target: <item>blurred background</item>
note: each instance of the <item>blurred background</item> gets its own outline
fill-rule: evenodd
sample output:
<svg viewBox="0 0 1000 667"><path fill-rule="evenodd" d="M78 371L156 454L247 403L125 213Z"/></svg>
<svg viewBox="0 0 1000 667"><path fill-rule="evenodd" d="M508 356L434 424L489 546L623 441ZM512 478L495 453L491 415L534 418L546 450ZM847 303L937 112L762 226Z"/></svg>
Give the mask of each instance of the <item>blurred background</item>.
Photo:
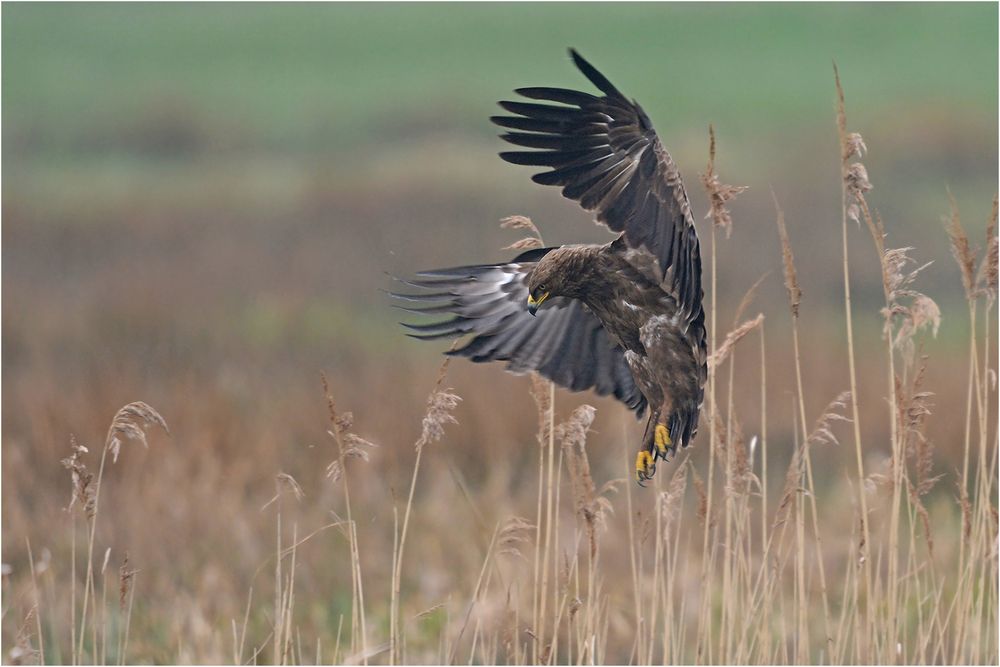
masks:
<svg viewBox="0 0 1000 667"><path fill-rule="evenodd" d="M407 491L424 408L446 343L422 344L404 337L387 296L390 278L424 268L503 260L516 235L497 226L503 215L530 215L550 244L605 241L612 238L555 190L530 183L530 169L506 165L494 155L504 148L488 118L516 86L543 85L590 89L565 52L572 45L647 111L685 178L707 252L707 201L698 181L708 158L708 124L715 125L721 178L750 188L733 203L733 237L718 239L719 337L749 285L768 273L747 313L767 317L771 453L778 465L790 456L793 374L771 189L785 210L803 290L805 376L810 419L848 384L844 355L839 171L832 61L840 67L851 128L866 138L872 203L885 220L891 247L910 246L920 262L933 261L916 282L943 310L941 332L924 343L936 411L929 428L942 473L960 464L969 330L961 283L942 224L951 190L972 238L981 245L997 181L997 6L993 4L282 4L15 4L3 7L3 401L3 559L16 577L27 568L25 540L51 553L52 567L68 562L70 483L59 459L68 455L71 434L96 453L118 407L142 399L164 415L172 436L152 435L150 449L129 448L106 476L98 541L139 566L134 656L203 661L228 658L229 619L240 617L257 569L273 549L273 516L264 510L279 470L296 477L307 497L298 505L303 532L323 523L341 493L323 474L334 453L320 378L324 370L339 408L353 411L356 432L381 446L353 471L367 572L388 571L394 506ZM427 453L410 548L425 569L408 573L414 613L454 594L469 597L481 552L496 519L534 513L538 427L526 379L465 362L451 364L447 383L464 399L444 440ZM867 229L850 228L861 403L868 453L876 463L887 458L880 274ZM331 536L303 558L303 583L325 592L303 603L301 622L317 635L332 634L351 597L342 539ZM615 402L558 391L558 416L587 401L599 410L588 452L598 482L625 475L641 428ZM760 432L756 344L736 359L735 402L748 435ZM824 449L818 485L842 481L852 464L848 449ZM22 618L4 618L4 638L9 642ZM705 461L704 432L692 453L697 466ZM24 602L6 585L5 608ZM376 574L370 584L375 598L387 584Z"/></svg>

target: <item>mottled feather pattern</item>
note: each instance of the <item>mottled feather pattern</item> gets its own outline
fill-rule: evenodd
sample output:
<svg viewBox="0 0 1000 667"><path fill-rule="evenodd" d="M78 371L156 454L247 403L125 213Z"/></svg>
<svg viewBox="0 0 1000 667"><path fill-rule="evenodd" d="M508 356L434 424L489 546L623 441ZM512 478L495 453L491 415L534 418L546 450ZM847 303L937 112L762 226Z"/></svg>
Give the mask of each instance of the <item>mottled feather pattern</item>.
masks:
<svg viewBox="0 0 1000 667"><path fill-rule="evenodd" d="M553 248L529 250L507 264L469 266L421 272L415 280L398 280L404 285L425 290L417 293L390 293L396 299L428 305L400 306L404 311L420 314L448 313L454 315L451 319L425 324L403 324L411 331L410 336L424 340L452 338L472 333L473 339L448 354L465 357L475 362L506 361L511 372L520 373L534 370L563 387L576 391L591 389L601 395L612 395L641 415L647 402L633 380L620 347L613 344L597 317L578 300L555 296L535 318L525 308L528 292L525 278L538 260Z"/></svg>

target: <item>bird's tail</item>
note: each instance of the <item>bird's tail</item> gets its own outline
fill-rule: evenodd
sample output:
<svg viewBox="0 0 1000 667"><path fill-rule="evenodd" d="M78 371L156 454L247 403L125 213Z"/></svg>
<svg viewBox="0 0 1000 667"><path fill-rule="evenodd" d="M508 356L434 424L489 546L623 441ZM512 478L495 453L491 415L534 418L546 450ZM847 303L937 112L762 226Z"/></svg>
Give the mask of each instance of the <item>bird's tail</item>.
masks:
<svg viewBox="0 0 1000 667"><path fill-rule="evenodd" d="M701 405L692 405L675 409L669 418L668 427L674 451L677 447L687 448L697 434Z"/></svg>

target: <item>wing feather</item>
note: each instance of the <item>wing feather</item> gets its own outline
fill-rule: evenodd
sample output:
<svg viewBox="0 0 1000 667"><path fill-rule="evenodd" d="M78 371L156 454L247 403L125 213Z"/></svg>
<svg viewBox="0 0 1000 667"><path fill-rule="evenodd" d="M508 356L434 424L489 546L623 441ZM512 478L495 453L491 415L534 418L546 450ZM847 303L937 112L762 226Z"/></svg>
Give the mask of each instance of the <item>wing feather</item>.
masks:
<svg viewBox="0 0 1000 667"><path fill-rule="evenodd" d="M500 101L501 108L516 115L492 117L494 124L519 131L500 135L507 142L530 150L502 152L501 157L510 163L551 168L531 176L536 183L561 187L563 195L595 213L598 220L624 236L627 246L653 254L659 270L658 283L675 297L689 318L696 319L701 308L701 273L700 250L688 199L677 167L657 136L647 115L637 103L625 97L610 81L575 51L570 51L574 64L604 96L560 88L544 87L519 88L515 92L533 102Z"/></svg>
<svg viewBox="0 0 1000 667"><path fill-rule="evenodd" d="M400 306L404 311L425 314L450 314L451 318L423 324L404 324L415 338L430 340L467 335L473 336L465 344L449 353L475 362L506 361L508 370L518 373L534 370L563 387L575 391L592 389L600 395L612 395L641 415L647 403L634 381L621 348L614 344L596 316L580 301L554 296L533 318L526 310L527 277L537 261L549 248L525 252L509 264L470 266L420 272L416 280L399 280L403 284L429 293L389 293L394 297L408 303L420 303L420 307Z"/></svg>

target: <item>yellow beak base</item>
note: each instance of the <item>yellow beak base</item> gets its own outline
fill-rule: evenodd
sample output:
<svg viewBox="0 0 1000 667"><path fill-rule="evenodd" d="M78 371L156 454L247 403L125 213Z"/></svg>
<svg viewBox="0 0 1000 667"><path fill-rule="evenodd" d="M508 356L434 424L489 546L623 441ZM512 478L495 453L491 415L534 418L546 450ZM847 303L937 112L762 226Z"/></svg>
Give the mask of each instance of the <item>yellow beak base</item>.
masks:
<svg viewBox="0 0 1000 667"><path fill-rule="evenodd" d="M527 301L528 310L530 314L534 316L539 308L542 304L549 296L549 291L540 296L540 298L536 300L529 294Z"/></svg>

